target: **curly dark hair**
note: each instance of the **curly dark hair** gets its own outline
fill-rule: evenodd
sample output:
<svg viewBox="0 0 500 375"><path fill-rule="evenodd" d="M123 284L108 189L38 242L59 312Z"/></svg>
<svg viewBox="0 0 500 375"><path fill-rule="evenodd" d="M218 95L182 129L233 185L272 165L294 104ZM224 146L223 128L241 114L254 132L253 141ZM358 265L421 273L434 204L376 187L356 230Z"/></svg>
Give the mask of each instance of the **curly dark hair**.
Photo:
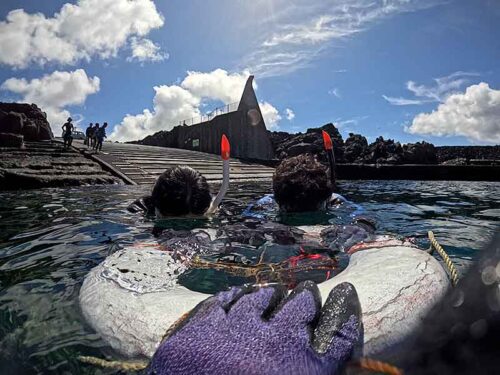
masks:
<svg viewBox="0 0 500 375"><path fill-rule="evenodd" d="M212 199L210 192L209 186L204 176L197 171L187 166L176 166L168 169L159 176L153 188L151 198L151 202L155 208L164 216L177 216L189 214L195 214L202 215L208 208Z"/></svg>
<svg viewBox="0 0 500 375"><path fill-rule="evenodd" d="M273 179L273 187L275 200L279 205L281 210L289 212L297 212L314 211L320 209L325 202L330 198L332 191L332 186L325 167L321 164L310 154L305 154L283 160L276 169Z"/></svg>

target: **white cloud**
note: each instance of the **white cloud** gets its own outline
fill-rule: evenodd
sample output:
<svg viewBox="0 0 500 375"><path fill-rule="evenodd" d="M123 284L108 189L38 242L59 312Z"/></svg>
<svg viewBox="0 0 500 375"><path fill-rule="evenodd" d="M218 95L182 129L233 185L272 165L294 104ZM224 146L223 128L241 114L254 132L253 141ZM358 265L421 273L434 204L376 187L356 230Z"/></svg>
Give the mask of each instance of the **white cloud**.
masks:
<svg viewBox="0 0 500 375"><path fill-rule="evenodd" d="M334 123L337 127L342 128L352 126L356 126L362 121L368 118L369 116L364 115L366 116L358 116L353 118L347 119L338 118L334 120Z"/></svg>
<svg viewBox="0 0 500 375"><path fill-rule="evenodd" d="M408 81L406 84L406 88L416 97L414 98L392 97L384 95L381 96L392 105L400 106L409 105L418 105L433 102L442 102L451 95L458 92L464 85L470 82L468 77L474 77L479 76L479 73L458 71L447 76L435 78L433 79L434 83L432 86L420 85L413 81Z"/></svg>
<svg viewBox="0 0 500 375"><path fill-rule="evenodd" d="M48 18L42 13L28 14L22 8L11 11L6 15L6 20L0 22L0 63L22 69L32 63L36 63L42 65L48 62L53 62L63 64L73 64L82 59L88 60L96 56L104 59L116 56L120 49L133 41L135 37L141 38L147 35L151 30L159 28L164 24L163 17L157 10L153 0L78 0L75 4L67 3L63 5L59 12ZM161 55L153 43L154 48L149 44L149 57L156 58ZM133 49L133 54L141 53L145 59L144 51L138 52L137 48ZM142 47L147 42L142 41Z"/></svg>
<svg viewBox="0 0 500 375"><path fill-rule="evenodd" d="M278 124L279 122L282 118L279 113L279 112L274 106L267 102L260 102L259 104L266 127L270 130L276 130L279 128Z"/></svg>
<svg viewBox="0 0 500 375"><path fill-rule="evenodd" d="M291 121L295 118L295 114L292 109L288 108L286 108L285 111L285 115L287 119L287 120Z"/></svg>
<svg viewBox="0 0 500 375"><path fill-rule="evenodd" d="M247 71L240 73L234 73L230 74L226 71L222 69L217 69L208 73L188 71L187 75L181 83L181 86L195 95L201 98L207 98L220 101L227 104L239 101L243 90L243 88L250 73Z"/></svg>
<svg viewBox="0 0 500 375"><path fill-rule="evenodd" d="M136 37L132 37L130 42L132 51L132 56L127 58L128 61L132 61L136 60L140 62L150 61L155 62L163 61L169 57L168 53L161 52L161 48L155 43L148 39L140 39Z"/></svg>
<svg viewBox="0 0 500 375"><path fill-rule="evenodd" d="M221 68L207 73L201 72L188 72L186 77L177 85L165 85L154 87L155 95L153 102L153 110L145 109L141 114L135 115L128 114L121 123L115 126L109 138L120 141L126 141L142 139L146 136L161 130L169 130L186 120L186 124L191 125L191 118L196 118L195 123L199 122L198 116L207 114L202 111L203 103L216 101L228 104L239 101L248 76L248 72L236 73L229 73ZM270 129L275 129L281 119L278 110L268 102L260 102L260 106L266 126Z"/></svg>
<svg viewBox="0 0 500 375"><path fill-rule="evenodd" d="M268 39L264 41L262 45L265 47L273 47L282 44L315 44L327 41L334 38L342 38L360 30L356 27L337 26L336 23L340 17L327 15L322 15L305 24L300 24L296 26L291 26L289 25L284 28L283 32L274 34Z"/></svg>
<svg viewBox="0 0 500 375"><path fill-rule="evenodd" d="M338 88L334 88L330 90L329 89L328 94L329 94L334 96L339 99L341 99L341 95L339 90Z"/></svg>
<svg viewBox="0 0 500 375"><path fill-rule="evenodd" d="M43 111L47 112L48 120L53 126L62 125L70 113L65 107L73 105L83 105L89 95L96 93L100 90L100 80L97 76L88 77L84 69L79 69L70 72L62 71L57 71L29 81L23 78L11 78L6 80L1 86L2 90L7 90L22 97L22 101L39 105Z"/></svg>
<svg viewBox="0 0 500 375"><path fill-rule="evenodd" d="M437 109L431 113L421 113L414 118L412 124L406 129L409 133L416 134L428 134L438 136L464 136L473 141L484 143L500 143L500 90L496 90L489 87L487 83L482 82L478 84L469 86L464 93L458 93L448 96L443 103L439 105Z"/></svg>
<svg viewBox="0 0 500 375"><path fill-rule="evenodd" d="M200 116L200 98L195 96L187 90L175 85L169 86L164 85L154 87L155 95L153 102L153 111L146 109L141 114L135 115L127 114L120 124L115 126L111 134L110 138L120 141L128 141L141 139L148 135L161 130L170 130L173 126L178 125L180 121L190 118Z"/></svg>
<svg viewBox="0 0 500 375"><path fill-rule="evenodd" d="M375 24L389 17L406 12L414 11L432 6L442 0L334 0L330 1L320 0L297 0L282 5L281 9L263 20L260 28L262 35L260 39L260 43L249 56L244 58L244 66L249 67L252 72L260 77L286 74L307 66L320 54L332 45L333 41L340 41L366 30Z"/></svg>
<svg viewBox="0 0 500 375"><path fill-rule="evenodd" d="M416 99L410 99L399 97L391 97L384 95L381 96L392 105L399 106L414 105L418 105L422 104L427 101Z"/></svg>

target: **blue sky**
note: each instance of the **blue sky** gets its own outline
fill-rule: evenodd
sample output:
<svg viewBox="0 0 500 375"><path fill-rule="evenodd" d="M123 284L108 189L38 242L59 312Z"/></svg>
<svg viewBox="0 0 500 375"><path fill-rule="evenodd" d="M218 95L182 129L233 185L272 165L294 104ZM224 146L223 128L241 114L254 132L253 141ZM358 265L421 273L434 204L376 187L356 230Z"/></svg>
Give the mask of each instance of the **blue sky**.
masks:
<svg viewBox="0 0 500 375"><path fill-rule="evenodd" d="M38 102L48 113L55 130L68 114L81 122L80 127L89 122L107 122L112 125L109 133L119 140L137 139L159 130L170 128L182 119L205 113L215 106L238 100L245 79L250 72L256 76L257 92L269 128L294 132L331 122L337 123L345 137L349 132L362 133L372 142L378 134L404 142L426 140L438 144L499 144L500 138L500 2L493 0L375 0L295 1L273 0L165 1L137 0L21 1L5 0L0 3L0 100L24 100Z"/></svg>

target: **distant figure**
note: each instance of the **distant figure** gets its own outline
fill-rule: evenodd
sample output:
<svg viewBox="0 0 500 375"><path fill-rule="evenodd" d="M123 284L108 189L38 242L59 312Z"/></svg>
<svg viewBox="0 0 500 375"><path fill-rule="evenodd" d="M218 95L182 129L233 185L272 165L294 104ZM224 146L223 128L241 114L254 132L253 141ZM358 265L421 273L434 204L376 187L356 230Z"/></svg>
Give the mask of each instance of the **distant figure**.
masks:
<svg viewBox="0 0 500 375"><path fill-rule="evenodd" d="M97 141L97 134L99 130L99 123L95 123L95 125L93 129L92 139L91 146L94 149L96 149Z"/></svg>
<svg viewBox="0 0 500 375"><path fill-rule="evenodd" d="M106 129L108 124L105 122L104 122L103 126L97 130L96 139L97 139L96 148L96 153L97 153L102 150L102 145L104 138L107 138L106 133Z"/></svg>
<svg viewBox="0 0 500 375"><path fill-rule="evenodd" d="M68 118L67 121L62 127L63 132L64 148L67 148L71 146L73 138L72 133L74 129L74 125L72 123L72 118Z"/></svg>
<svg viewBox="0 0 500 375"><path fill-rule="evenodd" d="M85 132L86 137L84 143L89 148L91 145L91 141L93 134L94 130L93 125L94 124L90 123L86 130L86 134Z"/></svg>
<svg viewBox="0 0 500 375"><path fill-rule="evenodd" d="M154 215L158 218L193 214L194 215L202 215L207 211L211 204L212 198L208 184L204 176L197 171L187 166L178 166L169 168L159 176L153 188L151 195L137 200L129 206L129 211L135 212L142 211L150 215Z"/></svg>
<svg viewBox="0 0 500 375"><path fill-rule="evenodd" d="M280 210L286 212L298 212L315 211L321 209L325 209L329 201L333 191L332 184L327 172L327 169L311 155L305 154L283 160L277 168L273 177L273 183L274 197L279 206Z"/></svg>

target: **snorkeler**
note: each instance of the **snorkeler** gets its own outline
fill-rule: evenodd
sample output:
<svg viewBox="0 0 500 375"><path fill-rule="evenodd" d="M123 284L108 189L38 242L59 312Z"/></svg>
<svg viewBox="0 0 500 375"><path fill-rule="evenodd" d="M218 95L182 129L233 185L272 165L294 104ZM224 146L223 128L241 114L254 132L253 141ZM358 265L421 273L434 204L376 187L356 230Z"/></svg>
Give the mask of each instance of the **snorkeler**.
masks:
<svg viewBox="0 0 500 375"><path fill-rule="evenodd" d="M363 214L364 210L361 206L348 200L336 192L336 164L333 149L333 143L329 134L324 130L322 136L326 155L328 160L329 168L325 168L315 157L309 154L300 155L283 160L276 169L273 179L273 188L274 194L268 194L248 206L242 214L245 218L264 219L270 214L278 210L283 213L310 212L324 210L346 204L352 210L350 217L355 218Z"/></svg>
<svg viewBox="0 0 500 375"><path fill-rule="evenodd" d="M261 219L265 218L265 212L274 209L277 203L279 211L288 213L301 212L311 212L326 209L330 203L339 202L350 203L343 197L333 192L336 187L335 160L332 141L327 132L323 131L323 139L325 151L329 162L329 168L324 167L314 156L308 154L300 155L282 160L276 169L273 178L273 194L267 195L248 207L242 215Z"/></svg>
<svg viewBox="0 0 500 375"><path fill-rule="evenodd" d="M311 155L306 154L283 160L276 169L273 179L273 184L274 198L279 206L281 211L288 212L298 212L315 211L325 209L332 193L332 185L328 177L326 168Z"/></svg>
<svg viewBox="0 0 500 375"><path fill-rule="evenodd" d="M129 208L130 211L135 212L142 210L148 215L154 215L159 218L171 216L180 216L192 214L197 215L203 215L209 207L212 200L210 192L209 186L204 176L192 168L187 166L177 166L169 168L160 175L155 183L150 196L146 196L134 202Z"/></svg>
<svg viewBox="0 0 500 375"><path fill-rule="evenodd" d="M212 199L209 186L205 177L193 168L186 166L177 166L169 168L159 176L153 187L151 195L139 199L132 203L128 208L129 211L134 212L142 211L147 215L154 215L158 218L177 216L194 215L199 216L211 214L216 211L226 192L229 186L229 168L230 146L227 136L223 135L221 141L221 157L223 161L223 178L222 185L216 197Z"/></svg>

